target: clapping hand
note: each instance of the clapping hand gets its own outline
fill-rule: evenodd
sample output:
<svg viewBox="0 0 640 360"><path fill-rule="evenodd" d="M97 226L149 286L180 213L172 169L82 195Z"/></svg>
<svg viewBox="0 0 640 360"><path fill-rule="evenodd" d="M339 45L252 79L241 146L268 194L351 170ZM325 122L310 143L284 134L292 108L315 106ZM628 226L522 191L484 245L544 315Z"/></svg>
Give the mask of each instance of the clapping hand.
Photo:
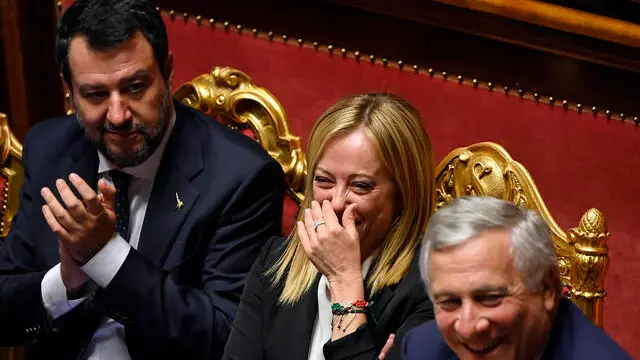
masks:
<svg viewBox="0 0 640 360"><path fill-rule="evenodd" d="M41 190L41 194L46 203L42 208L43 215L52 231L57 235L60 242L61 260L73 260L76 265L83 265L99 251L115 233L115 212L114 208L115 188L104 180L98 181L99 195L81 178L75 174L70 174L69 179L80 195L81 199L76 196L63 178L56 181L56 187L64 206L59 202L50 189L46 187ZM65 265L71 265L72 261L66 261Z"/></svg>

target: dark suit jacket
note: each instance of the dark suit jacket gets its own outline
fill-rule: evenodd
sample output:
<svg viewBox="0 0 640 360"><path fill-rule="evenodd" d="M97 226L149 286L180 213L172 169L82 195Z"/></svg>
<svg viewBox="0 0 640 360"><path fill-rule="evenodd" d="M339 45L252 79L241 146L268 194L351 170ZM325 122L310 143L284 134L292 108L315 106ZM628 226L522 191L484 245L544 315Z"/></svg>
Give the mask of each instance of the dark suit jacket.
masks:
<svg viewBox="0 0 640 360"><path fill-rule="evenodd" d="M215 359L221 357L249 270L266 239L280 233L284 182L281 167L255 142L242 134L227 129L204 114L176 103L176 121L156 176L143 225L138 249L130 252L124 263L107 288L98 290L84 303L55 321L49 321L42 303L41 282L46 272L59 262L58 241L43 218L40 189L45 186L55 189L54 181L75 172L96 188L98 160L96 149L85 137L81 128L71 116L52 119L36 125L28 134L24 148L25 179L17 215L13 221L9 235L0 248L0 346L22 344L37 340L33 350L45 358L75 358L89 340L102 316L110 317L124 325L128 349L133 359ZM176 191L184 204L180 210L176 209Z"/></svg>
<svg viewBox="0 0 640 360"><path fill-rule="evenodd" d="M265 247L254 266L245 287L239 311L222 359L247 360L274 360L291 359L298 360L307 359L311 343L312 332L318 309L317 294L320 275L314 285L296 305L284 306L278 304L279 291L273 287L270 277L265 273L278 260L284 249L287 240L280 238L272 238ZM433 318L433 307L427 296L419 274L418 252L417 250L409 271L405 278L397 285L385 288L381 292L369 299L374 302L368 315L368 323L355 332L336 341L326 343L323 349L327 360L340 359L376 359L390 333L395 333L398 341L407 330L425 321ZM398 359L398 352L395 348L386 359Z"/></svg>
<svg viewBox="0 0 640 360"><path fill-rule="evenodd" d="M559 306L547 346L541 360L626 360L631 358L620 346L584 315L580 309L568 299L562 299ZM459 358L447 345L439 330L435 321L430 321L413 329L406 335L402 347L402 360L454 360Z"/></svg>

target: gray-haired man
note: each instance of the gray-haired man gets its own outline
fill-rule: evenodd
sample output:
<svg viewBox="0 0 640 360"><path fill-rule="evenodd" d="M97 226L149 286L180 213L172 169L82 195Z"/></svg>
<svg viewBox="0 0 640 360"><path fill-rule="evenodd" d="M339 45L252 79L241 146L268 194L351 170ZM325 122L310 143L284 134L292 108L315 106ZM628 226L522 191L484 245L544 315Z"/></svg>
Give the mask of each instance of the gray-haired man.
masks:
<svg viewBox="0 0 640 360"><path fill-rule="evenodd" d="M514 359L522 360L555 359L630 359L629 355L585 316L570 300L562 298L557 262L550 231L546 223L533 211L493 197L475 196L457 199L433 215L426 231L421 250L421 273L435 307L435 320L413 329L406 335L402 348L403 358L408 360L425 359L435 360L454 359Z"/></svg>

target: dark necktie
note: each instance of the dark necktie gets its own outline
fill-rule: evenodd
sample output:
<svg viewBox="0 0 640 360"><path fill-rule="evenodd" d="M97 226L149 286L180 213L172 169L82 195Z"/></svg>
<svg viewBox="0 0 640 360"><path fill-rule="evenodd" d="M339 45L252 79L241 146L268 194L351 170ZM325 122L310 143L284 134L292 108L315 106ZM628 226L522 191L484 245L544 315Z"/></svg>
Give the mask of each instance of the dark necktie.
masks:
<svg viewBox="0 0 640 360"><path fill-rule="evenodd" d="M128 233L129 217L129 201L128 190L131 179L131 175L118 170L111 170L110 175L116 189L115 201L116 223L116 229L121 236L127 241L129 241Z"/></svg>

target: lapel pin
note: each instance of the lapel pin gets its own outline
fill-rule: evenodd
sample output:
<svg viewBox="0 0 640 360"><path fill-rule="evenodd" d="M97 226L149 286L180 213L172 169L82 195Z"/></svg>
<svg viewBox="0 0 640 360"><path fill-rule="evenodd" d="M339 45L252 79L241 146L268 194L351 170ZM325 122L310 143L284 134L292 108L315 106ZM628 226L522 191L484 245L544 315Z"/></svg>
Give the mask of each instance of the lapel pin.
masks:
<svg viewBox="0 0 640 360"><path fill-rule="evenodd" d="M176 197L176 210L181 210L184 205L184 204L180 199L178 194L177 192L175 193Z"/></svg>

